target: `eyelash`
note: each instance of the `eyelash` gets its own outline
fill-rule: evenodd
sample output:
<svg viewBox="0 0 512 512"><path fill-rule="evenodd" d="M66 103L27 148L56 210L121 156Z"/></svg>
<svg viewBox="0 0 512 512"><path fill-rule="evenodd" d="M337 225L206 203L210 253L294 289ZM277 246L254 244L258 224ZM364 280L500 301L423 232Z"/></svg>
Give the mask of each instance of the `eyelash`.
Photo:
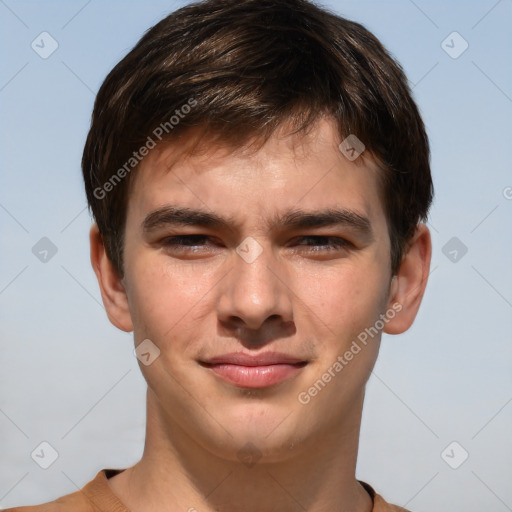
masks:
<svg viewBox="0 0 512 512"><path fill-rule="evenodd" d="M199 239L210 239L212 238L206 235L195 234L193 235L183 235L168 237L163 240L162 243L165 247L177 247L182 250L192 249L193 253L197 251L196 247L203 244L191 245L180 243L186 240L191 241ZM338 237L322 235L306 235L298 238L302 240L307 239L316 239L314 240L322 239L332 241L328 244L321 244L324 248L328 247L327 251L337 250L341 248L350 248L355 246L352 243L345 239ZM314 249L309 252L316 252L323 251L326 249ZM316 247L312 245L306 244L307 247Z"/></svg>

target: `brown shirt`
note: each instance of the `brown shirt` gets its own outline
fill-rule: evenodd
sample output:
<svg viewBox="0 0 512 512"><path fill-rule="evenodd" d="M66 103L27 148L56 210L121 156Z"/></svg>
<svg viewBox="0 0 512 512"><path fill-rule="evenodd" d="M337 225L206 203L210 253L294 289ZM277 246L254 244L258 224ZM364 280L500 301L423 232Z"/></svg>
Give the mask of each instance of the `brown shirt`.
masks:
<svg viewBox="0 0 512 512"><path fill-rule="evenodd" d="M105 469L100 471L92 481L88 483L79 491L69 494L49 503L35 506L17 507L4 510L4 512L130 512L129 510L111 490L106 480L124 470L109 469ZM408 512L406 509L393 505L387 503L380 495L376 494L372 487L364 482L360 482L370 495L373 501L373 507L372 512Z"/></svg>

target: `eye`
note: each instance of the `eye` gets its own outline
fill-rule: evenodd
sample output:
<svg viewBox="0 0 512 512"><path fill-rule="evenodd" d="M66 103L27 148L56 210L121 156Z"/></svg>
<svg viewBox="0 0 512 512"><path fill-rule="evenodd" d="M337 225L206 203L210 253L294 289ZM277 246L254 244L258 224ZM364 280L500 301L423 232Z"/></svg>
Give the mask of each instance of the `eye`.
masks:
<svg viewBox="0 0 512 512"><path fill-rule="evenodd" d="M161 242L161 245L168 250L175 252L188 253L197 253L214 249L216 244L211 236L199 234L192 234L190 235L177 235L164 238ZM306 236L298 237L292 245L296 247L300 247L307 252L314 253L322 253L338 251L345 249L355 248L353 244L344 238L329 236L308 235Z"/></svg>
<svg viewBox="0 0 512 512"><path fill-rule="evenodd" d="M296 244L299 245L304 245L311 249L311 252L330 251L349 248L354 247L352 243L345 239L339 237L327 236L303 236L298 240L307 241L307 244Z"/></svg>
<svg viewBox="0 0 512 512"><path fill-rule="evenodd" d="M164 247L186 251L189 250L196 251L198 247L203 246L206 241L211 241L209 236L205 235L197 234L191 235L185 235L173 236L163 239L161 243Z"/></svg>

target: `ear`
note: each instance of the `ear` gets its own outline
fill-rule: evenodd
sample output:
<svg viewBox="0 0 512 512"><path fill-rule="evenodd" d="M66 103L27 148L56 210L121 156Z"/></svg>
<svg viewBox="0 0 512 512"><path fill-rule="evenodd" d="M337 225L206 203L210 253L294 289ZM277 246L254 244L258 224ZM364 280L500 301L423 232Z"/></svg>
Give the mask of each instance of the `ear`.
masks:
<svg viewBox="0 0 512 512"><path fill-rule="evenodd" d="M388 307L393 309L398 313L387 322L383 330L389 334L399 334L408 330L412 324L419 309L428 280L432 249L430 233L426 225L419 223L414 235L408 246L408 250L404 256L396 276L394 276L391 283Z"/></svg>
<svg viewBox="0 0 512 512"><path fill-rule="evenodd" d="M99 285L103 302L109 319L111 323L122 331L129 332L133 330L133 326L130 313L126 291L122 279L112 264L106 253L102 237L96 223L91 227L90 234L90 254L92 266L97 278Z"/></svg>

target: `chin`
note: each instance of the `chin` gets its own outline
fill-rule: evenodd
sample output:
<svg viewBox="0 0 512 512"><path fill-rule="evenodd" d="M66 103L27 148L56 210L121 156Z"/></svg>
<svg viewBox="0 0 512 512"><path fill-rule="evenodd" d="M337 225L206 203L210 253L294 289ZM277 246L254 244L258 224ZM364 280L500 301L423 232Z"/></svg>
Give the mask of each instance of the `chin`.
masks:
<svg viewBox="0 0 512 512"><path fill-rule="evenodd" d="M206 430L195 432L201 439L200 443L217 457L236 462L254 461L258 460L262 463L275 463L284 461L294 456L307 439L313 440L317 438L314 426L306 421L300 421L297 411L290 407L273 407L263 403L240 406L237 410L217 411L216 420Z"/></svg>

